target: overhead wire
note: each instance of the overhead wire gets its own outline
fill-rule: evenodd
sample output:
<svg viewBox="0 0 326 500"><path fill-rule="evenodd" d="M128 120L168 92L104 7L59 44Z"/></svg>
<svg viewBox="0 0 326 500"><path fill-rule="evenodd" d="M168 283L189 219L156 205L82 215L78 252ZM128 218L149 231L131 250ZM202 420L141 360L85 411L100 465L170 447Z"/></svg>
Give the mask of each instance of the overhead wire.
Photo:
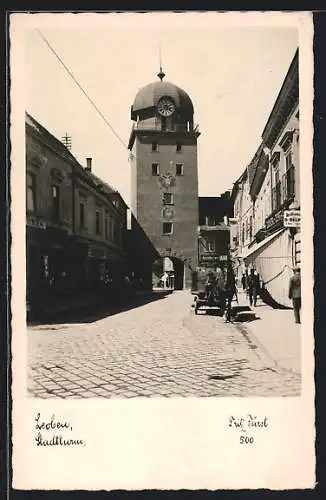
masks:
<svg viewBox="0 0 326 500"><path fill-rule="evenodd" d="M50 50L55 56L67 72L74 82L85 96L106 124L110 129L111 131L129 153L129 149L127 145L124 141L114 129L112 125L109 122L93 100L88 94L86 90L80 84L72 72L67 66L47 39L39 29L35 27L35 29L39 34Z"/></svg>

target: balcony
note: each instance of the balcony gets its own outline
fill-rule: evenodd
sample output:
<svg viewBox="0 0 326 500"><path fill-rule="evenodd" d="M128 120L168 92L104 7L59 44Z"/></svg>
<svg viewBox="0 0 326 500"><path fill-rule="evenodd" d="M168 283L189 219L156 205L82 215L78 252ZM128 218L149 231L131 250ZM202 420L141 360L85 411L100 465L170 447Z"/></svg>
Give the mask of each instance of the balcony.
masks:
<svg viewBox="0 0 326 500"><path fill-rule="evenodd" d="M212 225L208 224L210 225L204 224L206 225L200 225L198 228L198 233L203 232L222 231L229 231L229 227L225 224L222 222L223 223L219 223Z"/></svg>
<svg viewBox="0 0 326 500"><path fill-rule="evenodd" d="M289 202L293 200L295 196L295 169L293 165L292 165L283 176L281 180L277 182L276 186L273 187L272 192L272 211L274 212L280 209L284 205Z"/></svg>

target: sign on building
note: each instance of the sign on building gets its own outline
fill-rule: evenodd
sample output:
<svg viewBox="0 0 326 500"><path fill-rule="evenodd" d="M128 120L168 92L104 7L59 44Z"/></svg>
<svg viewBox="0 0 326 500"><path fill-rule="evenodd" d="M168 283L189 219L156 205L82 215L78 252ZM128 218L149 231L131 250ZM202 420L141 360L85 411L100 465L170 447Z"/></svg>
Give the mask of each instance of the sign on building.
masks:
<svg viewBox="0 0 326 500"><path fill-rule="evenodd" d="M28 216L27 219L27 225L33 227L35 227L41 229L46 229L47 227L46 221L42 219L38 218L34 216Z"/></svg>
<svg viewBox="0 0 326 500"><path fill-rule="evenodd" d="M286 210L288 211L284 211L284 227L300 227L301 217L300 210Z"/></svg>

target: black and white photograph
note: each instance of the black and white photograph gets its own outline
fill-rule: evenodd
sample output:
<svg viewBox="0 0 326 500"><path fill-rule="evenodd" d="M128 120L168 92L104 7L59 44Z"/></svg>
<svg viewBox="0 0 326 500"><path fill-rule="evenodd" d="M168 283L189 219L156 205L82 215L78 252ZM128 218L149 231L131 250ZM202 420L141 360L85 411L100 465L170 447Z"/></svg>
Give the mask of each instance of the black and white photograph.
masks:
<svg viewBox="0 0 326 500"><path fill-rule="evenodd" d="M273 401L300 401L303 394L312 394L313 360L311 249L312 168L310 100L304 97L313 75L306 72L308 83L301 83L303 59L309 50L301 45L308 13L271 16L238 14L239 18L217 13L213 15L178 13L112 13L74 14L23 14L19 50L24 80L14 82L21 91L12 112L18 111L21 150L12 185L20 185L20 211L13 219L19 237L21 277L15 276L23 290L16 296L25 309L19 324L26 324L16 363L26 367L19 395L31 405L52 405L48 412L36 411L36 450L67 443L42 432L56 423L56 404L84 402L89 408L100 401L170 401L214 401L217 406L230 398L243 403L251 397L273 409ZM227 416L228 433L242 427L244 444L254 442L244 428L269 428L269 414L249 410Z"/></svg>

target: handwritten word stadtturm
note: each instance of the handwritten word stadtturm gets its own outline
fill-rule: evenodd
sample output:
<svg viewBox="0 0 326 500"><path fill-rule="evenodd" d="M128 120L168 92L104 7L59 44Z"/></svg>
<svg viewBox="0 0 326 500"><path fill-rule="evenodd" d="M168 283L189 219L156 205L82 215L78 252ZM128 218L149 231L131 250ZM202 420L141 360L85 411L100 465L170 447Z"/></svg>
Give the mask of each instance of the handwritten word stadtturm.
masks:
<svg viewBox="0 0 326 500"><path fill-rule="evenodd" d="M54 414L50 419L42 420L40 413L37 413L35 420L36 423L35 426L36 431L38 431L35 437L36 445L39 446L85 446L85 442L81 439L71 438L67 439L61 434L54 434L53 431L61 431L61 433L68 432L72 432L73 428L69 421L62 420L56 419Z"/></svg>

